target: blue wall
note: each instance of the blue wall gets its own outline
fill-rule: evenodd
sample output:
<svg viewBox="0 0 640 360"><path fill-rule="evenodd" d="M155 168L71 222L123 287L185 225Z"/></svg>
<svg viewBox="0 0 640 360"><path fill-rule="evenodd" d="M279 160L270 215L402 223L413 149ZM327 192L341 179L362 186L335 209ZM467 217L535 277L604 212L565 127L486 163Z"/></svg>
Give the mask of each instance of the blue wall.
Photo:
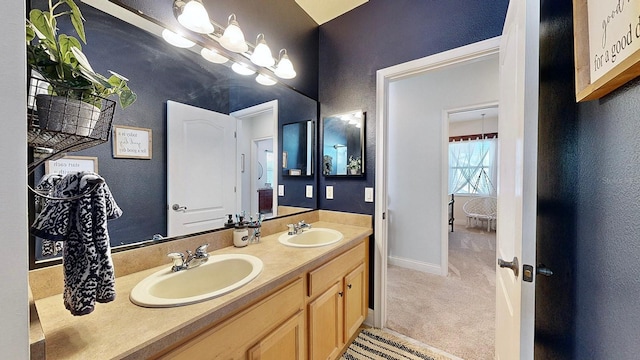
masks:
<svg viewBox="0 0 640 360"><path fill-rule="evenodd" d="M376 71L391 66L497 36L501 34L509 0L481 1L468 0L460 1L372 0L331 21L320 26L319 55L319 100L321 105L320 118L357 109L367 112L366 133L365 175L361 178L319 178L318 200L320 208L366 214L374 214L374 203L364 203L364 187L374 187L375 171ZM325 185L334 185L334 200L326 200Z"/></svg>

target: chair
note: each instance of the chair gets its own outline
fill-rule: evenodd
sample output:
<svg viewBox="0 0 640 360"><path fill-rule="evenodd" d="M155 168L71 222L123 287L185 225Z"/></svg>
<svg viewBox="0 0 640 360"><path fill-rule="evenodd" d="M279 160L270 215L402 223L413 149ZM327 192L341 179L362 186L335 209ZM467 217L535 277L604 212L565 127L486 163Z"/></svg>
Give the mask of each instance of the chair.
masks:
<svg viewBox="0 0 640 360"><path fill-rule="evenodd" d="M495 223L497 220L497 199L494 197L477 197L466 202L463 206L463 210L467 217L467 227L471 226L473 221L474 226L487 220L487 231L491 231L492 223L495 228Z"/></svg>

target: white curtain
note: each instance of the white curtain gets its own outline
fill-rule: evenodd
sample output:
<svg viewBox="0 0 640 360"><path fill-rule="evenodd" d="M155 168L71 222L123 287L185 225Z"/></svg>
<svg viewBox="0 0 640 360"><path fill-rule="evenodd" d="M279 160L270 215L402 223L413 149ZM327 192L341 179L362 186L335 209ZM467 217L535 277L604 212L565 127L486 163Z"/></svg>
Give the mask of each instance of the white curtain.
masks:
<svg viewBox="0 0 640 360"><path fill-rule="evenodd" d="M473 194L489 196L496 196L495 180L497 172L496 155L497 139L489 139L481 140L474 140L454 142L449 143L449 193L460 194Z"/></svg>

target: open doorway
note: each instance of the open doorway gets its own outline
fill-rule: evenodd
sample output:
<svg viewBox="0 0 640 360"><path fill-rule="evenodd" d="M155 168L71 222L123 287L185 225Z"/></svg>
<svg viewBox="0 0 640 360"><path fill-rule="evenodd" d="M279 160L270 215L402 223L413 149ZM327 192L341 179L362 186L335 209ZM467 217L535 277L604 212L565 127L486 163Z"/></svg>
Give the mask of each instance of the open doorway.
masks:
<svg viewBox="0 0 640 360"><path fill-rule="evenodd" d="M384 122L380 127L385 139L379 140L385 154L376 156L384 162L380 168L384 169L378 187L383 192L377 199L385 199L379 208L386 209L385 213L376 212L376 216L387 217L386 229L376 228L376 238L384 244L376 248L382 250L376 266L381 272L380 302L376 302L376 319L381 327L386 327L426 344L467 359L492 357L494 346L492 341L495 328L483 329L477 324L494 324L493 320L475 316L495 312L494 302L477 310L468 305L479 295L462 291L468 287L448 288L445 283L452 281L457 285L463 285L458 276L462 271L471 273L479 279L491 280L493 288L485 287L481 296L491 299L495 299L495 272L490 276L471 265L467 268L453 261L450 265L448 220L449 182L449 115L456 112L449 109L463 109L470 104L496 104L499 97L498 72L499 59L496 41L486 41L484 50L462 56L456 53L451 59L439 58L430 66L410 64L396 77L387 77L384 116ZM464 246L473 248L475 242L486 244L486 248L495 250L495 231L492 239L452 239L460 249ZM465 230L466 217L462 215L454 225L462 223ZM482 336L487 334L491 335L489 342ZM434 301L439 302L443 307L436 307ZM462 349L452 345L466 345ZM457 205L462 206L464 201L458 201Z"/></svg>
<svg viewBox="0 0 640 360"><path fill-rule="evenodd" d="M273 189L277 187L277 177L275 173L279 163L277 157L273 155L278 143L278 100L268 102L230 113L230 115L238 119L238 166L239 172L237 178L237 202L239 211L244 211L248 217L256 217L258 213L265 218L277 217L277 196L273 196Z"/></svg>

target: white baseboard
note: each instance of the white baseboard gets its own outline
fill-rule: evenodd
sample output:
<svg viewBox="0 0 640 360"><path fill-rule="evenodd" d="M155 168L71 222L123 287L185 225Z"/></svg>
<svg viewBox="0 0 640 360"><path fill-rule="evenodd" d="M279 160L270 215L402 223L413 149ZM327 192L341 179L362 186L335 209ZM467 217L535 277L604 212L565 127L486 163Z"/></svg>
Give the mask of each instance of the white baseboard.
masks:
<svg viewBox="0 0 640 360"><path fill-rule="evenodd" d="M422 262L410 259L388 256L388 264L401 267L432 274L438 275L442 275L441 265L437 265L435 264Z"/></svg>

